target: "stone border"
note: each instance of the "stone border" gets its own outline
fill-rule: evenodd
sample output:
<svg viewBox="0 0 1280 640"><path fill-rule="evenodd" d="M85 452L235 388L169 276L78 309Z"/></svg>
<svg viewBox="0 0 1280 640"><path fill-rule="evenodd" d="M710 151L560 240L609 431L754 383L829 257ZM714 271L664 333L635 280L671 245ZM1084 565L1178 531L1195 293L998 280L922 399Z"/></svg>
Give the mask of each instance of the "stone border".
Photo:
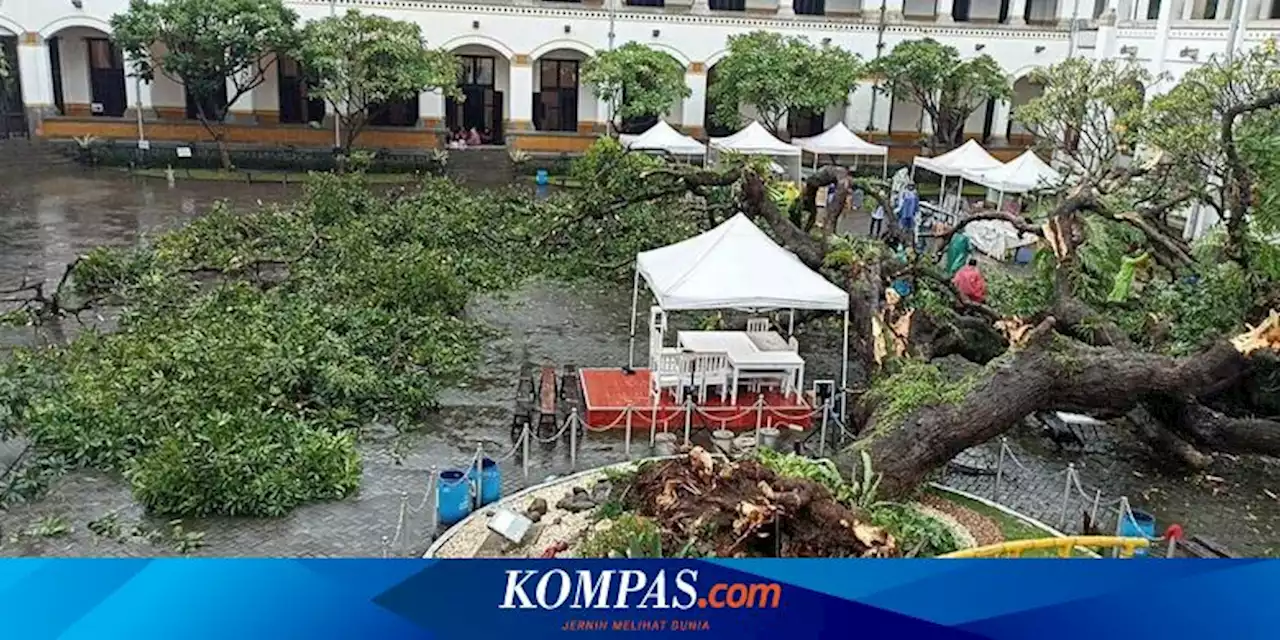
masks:
<svg viewBox="0 0 1280 640"><path fill-rule="evenodd" d="M949 487L936 482L930 482L929 486L937 490L977 502L1023 522L1048 534L1052 537L1063 538L1069 537L1064 533L1036 519L1016 511L1010 508L980 496L961 490ZM1081 547L1076 548L1095 558L1101 558L1095 551Z"/></svg>
<svg viewBox="0 0 1280 640"><path fill-rule="evenodd" d="M648 457L611 464L581 471L562 477L558 477L530 486L474 511L465 518L449 528L431 544L422 557L428 559L433 559L458 531L473 524L473 520L487 518L486 512L510 503L536 492L553 486L582 480L590 476L603 474L608 470L636 466L645 462L676 458L680 455ZM1051 537L1064 538L1066 534L1040 521L985 498L965 491L949 487L932 481L929 486L937 490L977 502L1043 531ZM1086 549L1085 551L1097 557L1096 553Z"/></svg>

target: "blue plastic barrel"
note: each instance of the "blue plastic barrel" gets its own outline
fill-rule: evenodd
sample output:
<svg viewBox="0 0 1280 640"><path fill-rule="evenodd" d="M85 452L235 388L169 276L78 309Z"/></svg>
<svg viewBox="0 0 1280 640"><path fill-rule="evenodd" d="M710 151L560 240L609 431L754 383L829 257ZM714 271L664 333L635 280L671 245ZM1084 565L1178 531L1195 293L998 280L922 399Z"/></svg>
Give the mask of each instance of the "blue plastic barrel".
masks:
<svg viewBox="0 0 1280 640"><path fill-rule="evenodd" d="M501 472L497 462L489 458L484 458L480 465L479 479L480 485L479 505L482 506L495 502L501 498ZM477 482L475 465L468 469L468 478L473 484Z"/></svg>
<svg viewBox="0 0 1280 640"><path fill-rule="evenodd" d="M441 525L448 526L455 524L465 518L472 511L471 496L471 489L467 474L460 470L441 470L437 479L437 500L438 520Z"/></svg>
<svg viewBox="0 0 1280 640"><path fill-rule="evenodd" d="M1122 515L1119 530L1120 537L1141 537L1149 539L1155 539L1155 517L1143 511L1133 510L1131 518L1127 515ZM1146 555L1146 549L1137 549L1134 555Z"/></svg>
<svg viewBox="0 0 1280 640"><path fill-rule="evenodd" d="M549 175L546 169L538 169L536 173L535 180L536 184L542 186L548 185L549 181Z"/></svg>

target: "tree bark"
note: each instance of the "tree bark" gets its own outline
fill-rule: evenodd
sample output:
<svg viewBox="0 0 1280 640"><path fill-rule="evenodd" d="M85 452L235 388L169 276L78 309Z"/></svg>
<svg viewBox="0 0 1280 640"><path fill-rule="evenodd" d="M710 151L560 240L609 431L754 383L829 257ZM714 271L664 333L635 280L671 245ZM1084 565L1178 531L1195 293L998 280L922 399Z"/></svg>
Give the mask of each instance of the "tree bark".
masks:
<svg viewBox="0 0 1280 640"><path fill-rule="evenodd" d="M1196 356L1180 359L1107 347L1092 347L1054 333L1054 318L1048 318L1029 333L1025 340L962 384L968 389L955 404L930 404L914 408L896 424L885 424L873 414L864 436L840 454L837 464L850 471L859 464L858 450L866 450L871 456L874 471L882 476L880 490L884 499L906 496L927 479L928 474L968 448L995 438L1030 414L1047 410L1107 411L1123 413L1133 409L1144 397L1186 397L1214 387L1217 380L1237 374L1246 367L1247 359L1229 343L1221 342ZM1198 439L1239 447L1261 445L1280 444L1280 431L1255 434L1245 424L1214 422L1216 430L1199 434Z"/></svg>

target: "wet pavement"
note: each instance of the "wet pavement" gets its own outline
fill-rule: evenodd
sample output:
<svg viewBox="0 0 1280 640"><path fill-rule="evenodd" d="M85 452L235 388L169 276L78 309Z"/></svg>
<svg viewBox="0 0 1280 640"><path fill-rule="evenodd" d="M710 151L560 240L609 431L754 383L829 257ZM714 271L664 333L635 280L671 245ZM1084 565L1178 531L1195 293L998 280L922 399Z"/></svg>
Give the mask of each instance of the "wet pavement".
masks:
<svg viewBox="0 0 1280 640"><path fill-rule="evenodd" d="M619 366L626 361L630 291L626 285L572 285L534 281L504 299L478 299L468 312L497 329L501 336L487 345L475 379L442 395L440 410L405 434L388 427L371 427L360 445L365 467L360 492L347 500L303 506L287 517L268 519L185 519L183 529L204 533L204 543L194 554L221 556L401 556L421 554L431 541L433 506L426 492L432 470L466 465L480 445L487 456L501 456L504 489L508 491L572 471L567 436L555 445L533 445L526 478L509 430L516 382L522 363L591 366ZM1018 463L1007 460L999 498L1056 526L1061 518L1066 464L1075 463L1087 493L1102 489L1104 503L1128 495L1135 507L1152 510L1162 524L1179 521L1189 533L1204 533L1242 554L1280 553L1280 501L1264 492L1280 493L1280 461L1220 459L1212 472L1220 481L1165 475L1147 465L1137 444L1113 429L1091 435L1087 452L1058 451L1036 433L1014 432L1009 443ZM172 190L161 181L134 181L118 174L89 174L72 171L31 176L0 176L0 286L38 275L55 281L67 261L96 244L130 244L146 234L197 215L216 199L229 198L240 205L292 198L297 187L181 182ZM179 552L175 539L102 535L90 531L89 522L115 521L125 533L135 525L168 531L168 523L146 517L132 501L126 484L118 477L78 470L57 481L44 499L0 513L0 555L167 555ZM797 338L808 361L809 380L835 377L839 369L839 319L809 325ZM589 433L582 439L575 464L580 469L626 458L621 435ZM993 478L949 472L942 481L991 498ZM72 531L57 537L15 534L56 516L66 522ZM998 443L991 443L966 455L971 464L994 467ZM1068 507L1067 529L1077 528L1085 501L1077 495ZM647 434L636 435L631 456L648 455ZM857 220L852 231L865 233L865 221ZM694 323L698 318L679 318L677 324ZM645 353L642 330L637 353Z"/></svg>

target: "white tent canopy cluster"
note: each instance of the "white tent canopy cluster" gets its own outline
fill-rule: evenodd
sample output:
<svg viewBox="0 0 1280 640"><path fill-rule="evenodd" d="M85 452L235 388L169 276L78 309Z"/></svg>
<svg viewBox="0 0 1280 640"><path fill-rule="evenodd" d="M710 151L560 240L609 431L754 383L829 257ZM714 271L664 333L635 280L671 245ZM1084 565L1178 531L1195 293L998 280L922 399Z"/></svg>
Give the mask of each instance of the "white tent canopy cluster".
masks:
<svg viewBox="0 0 1280 640"><path fill-rule="evenodd" d="M888 147L867 142L848 129L843 122L839 122L818 136L792 139L792 144L814 155L814 164L816 168L818 155L841 156L850 156L856 158L862 156L880 157L882 161L882 177L887 177Z"/></svg>
<svg viewBox="0 0 1280 640"><path fill-rule="evenodd" d="M842 371L842 385L847 382L848 330L848 294L805 265L791 252L780 246L743 214L739 213L713 229L678 243L637 254L633 296L629 366L633 367L639 286L642 278L663 311L727 309L751 311L810 309L844 313L844 365Z"/></svg>
<svg viewBox="0 0 1280 640"><path fill-rule="evenodd" d="M1009 193L1018 194L1058 186L1063 182L1063 176L1041 159L1034 151L1028 150L1013 160L996 168L983 170L967 170L962 173L964 178L1003 194Z"/></svg>

